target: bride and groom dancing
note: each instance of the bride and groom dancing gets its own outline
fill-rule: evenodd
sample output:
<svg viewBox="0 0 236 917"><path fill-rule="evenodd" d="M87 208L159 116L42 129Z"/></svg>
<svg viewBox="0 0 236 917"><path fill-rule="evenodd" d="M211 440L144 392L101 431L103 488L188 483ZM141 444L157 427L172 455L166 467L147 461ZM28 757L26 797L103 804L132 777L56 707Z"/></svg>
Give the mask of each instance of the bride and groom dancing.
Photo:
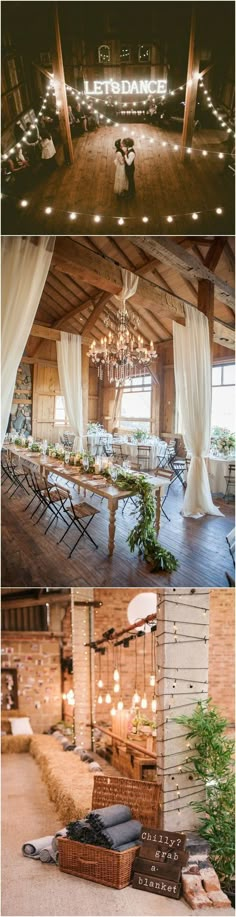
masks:
<svg viewBox="0 0 236 917"><path fill-rule="evenodd" d="M126 138L122 140L120 139L115 142L116 154L114 162L115 162L115 173L114 192L118 197L131 198L135 195L135 190L134 176L135 168L135 153L133 139Z"/></svg>

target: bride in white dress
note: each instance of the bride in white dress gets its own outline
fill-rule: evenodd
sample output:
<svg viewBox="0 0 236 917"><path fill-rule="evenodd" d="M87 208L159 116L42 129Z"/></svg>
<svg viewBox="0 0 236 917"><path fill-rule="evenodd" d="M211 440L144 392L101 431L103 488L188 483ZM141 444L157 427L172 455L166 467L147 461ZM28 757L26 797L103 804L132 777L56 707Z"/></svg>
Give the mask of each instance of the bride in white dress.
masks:
<svg viewBox="0 0 236 917"><path fill-rule="evenodd" d="M128 191L128 179L126 174L125 165L125 159L121 147L121 141L117 140L115 143L116 150L116 154L114 162L115 164L115 172L114 193L119 196Z"/></svg>

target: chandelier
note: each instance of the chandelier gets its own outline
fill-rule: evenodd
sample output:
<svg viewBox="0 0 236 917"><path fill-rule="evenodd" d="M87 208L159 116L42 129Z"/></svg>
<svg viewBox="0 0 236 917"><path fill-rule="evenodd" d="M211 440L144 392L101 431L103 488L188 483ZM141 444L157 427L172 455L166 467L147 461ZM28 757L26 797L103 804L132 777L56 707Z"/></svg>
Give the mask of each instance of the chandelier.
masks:
<svg viewBox="0 0 236 917"><path fill-rule="evenodd" d="M107 329L107 334L101 338L100 343L94 340L91 343L88 354L92 364L97 366L99 379L102 381L105 369L109 382L121 381L129 378L137 367L148 365L157 355L152 341L146 347L142 336L138 333L139 325L139 318L132 312L127 310L125 302L113 317L106 313L103 320L104 324Z"/></svg>

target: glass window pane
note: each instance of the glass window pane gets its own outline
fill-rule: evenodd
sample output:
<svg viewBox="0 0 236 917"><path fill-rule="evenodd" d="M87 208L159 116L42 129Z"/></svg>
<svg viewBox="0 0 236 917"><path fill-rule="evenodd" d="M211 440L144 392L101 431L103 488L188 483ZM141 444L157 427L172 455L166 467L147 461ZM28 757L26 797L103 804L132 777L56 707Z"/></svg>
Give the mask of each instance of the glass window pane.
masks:
<svg viewBox="0 0 236 917"><path fill-rule="evenodd" d="M223 384L226 385L231 385L229 384L235 385L235 364L231 364L229 365L225 365L223 368Z"/></svg>
<svg viewBox="0 0 236 917"><path fill-rule="evenodd" d="M230 430L230 432L234 432L235 425L234 416L235 406L234 402L235 396L235 391L234 386L221 386L212 390L212 428L218 426Z"/></svg>
<svg viewBox="0 0 236 917"><path fill-rule="evenodd" d="M122 397L121 412L121 417L132 418L139 418L146 419L150 418L151 400L151 392L149 391L134 393L136 392L125 392Z"/></svg>
<svg viewBox="0 0 236 917"><path fill-rule="evenodd" d="M222 381L222 367L220 366L214 366L212 369L212 385L214 386L218 385L217 386L221 385Z"/></svg>

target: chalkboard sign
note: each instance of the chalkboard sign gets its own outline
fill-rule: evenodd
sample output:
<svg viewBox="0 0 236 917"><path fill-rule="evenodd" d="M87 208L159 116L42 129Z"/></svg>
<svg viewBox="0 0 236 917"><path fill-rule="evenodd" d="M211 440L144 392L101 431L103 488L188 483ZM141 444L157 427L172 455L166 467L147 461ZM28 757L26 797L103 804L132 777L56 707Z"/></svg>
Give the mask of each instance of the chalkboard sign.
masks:
<svg viewBox="0 0 236 917"><path fill-rule="evenodd" d="M140 856L154 861L160 864L169 864L170 868L172 864L179 864L182 866L186 864L188 859L188 853L184 850L179 850L181 851L175 849L169 850L159 846L152 842L142 844L140 852Z"/></svg>
<svg viewBox="0 0 236 917"><path fill-rule="evenodd" d="M180 879L182 866L181 863L177 864L166 862L160 864L148 859L145 859L141 852L140 856L136 857L133 866L134 871L139 873L154 876L158 876L164 877L169 876L171 879L179 881Z"/></svg>
<svg viewBox="0 0 236 917"><path fill-rule="evenodd" d="M160 831L154 828L144 828L142 829L141 838L142 844L139 853L134 862L133 887L146 891L173 898L179 898L181 891L181 874L182 866L186 864L188 860L188 852L184 849L186 844L186 835L176 832L172 832Z"/></svg>
<svg viewBox="0 0 236 917"><path fill-rule="evenodd" d="M179 898L181 891L181 884L168 879L153 877L146 875L135 873L132 885L133 888L138 888L143 891L147 891L172 898Z"/></svg>
<svg viewBox="0 0 236 917"><path fill-rule="evenodd" d="M184 849L186 844L186 835L178 832L167 832L163 830L159 831L154 828L143 828L141 836L141 840L144 842L154 842L157 847L162 847L166 849Z"/></svg>

